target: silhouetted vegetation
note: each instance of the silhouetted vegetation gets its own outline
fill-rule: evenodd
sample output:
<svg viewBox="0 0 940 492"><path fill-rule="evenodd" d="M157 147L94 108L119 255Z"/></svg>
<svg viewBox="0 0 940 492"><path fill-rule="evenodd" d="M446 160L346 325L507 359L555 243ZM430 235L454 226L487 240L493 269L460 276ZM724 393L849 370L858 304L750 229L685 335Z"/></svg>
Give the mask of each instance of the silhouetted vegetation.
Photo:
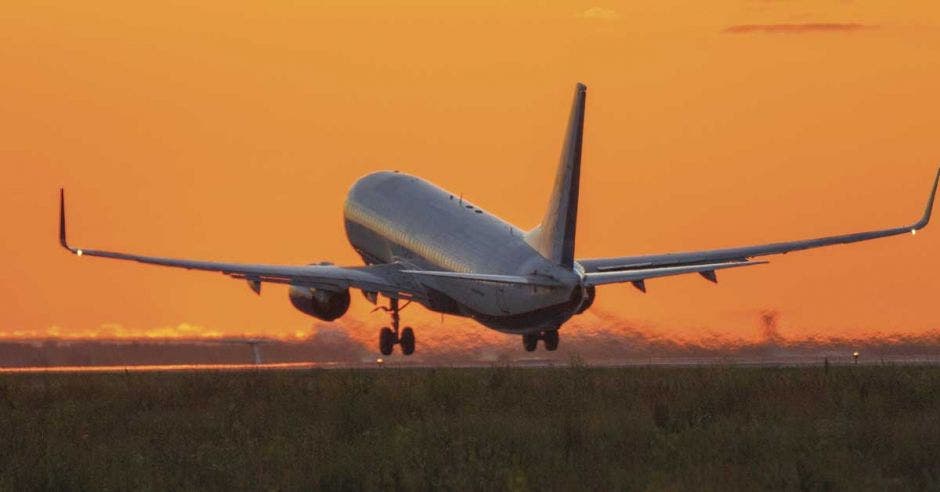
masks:
<svg viewBox="0 0 940 492"><path fill-rule="evenodd" d="M578 364L562 368L410 369L275 371L232 373L0 374L0 489L372 489L717 489L789 488L794 489L938 489L940 480L940 368L929 366L841 366L805 368L758 368L715 366L692 368L590 368Z"/></svg>

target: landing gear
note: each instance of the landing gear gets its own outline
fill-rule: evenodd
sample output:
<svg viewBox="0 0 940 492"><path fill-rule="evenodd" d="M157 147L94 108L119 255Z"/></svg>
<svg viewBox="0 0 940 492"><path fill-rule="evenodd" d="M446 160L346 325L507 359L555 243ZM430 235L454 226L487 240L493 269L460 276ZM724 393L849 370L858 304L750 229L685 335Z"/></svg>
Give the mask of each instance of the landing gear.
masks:
<svg viewBox="0 0 940 492"><path fill-rule="evenodd" d="M400 339L401 348L404 355L410 355L414 352L415 348L415 336L413 331L411 327L406 327L402 332Z"/></svg>
<svg viewBox="0 0 940 492"><path fill-rule="evenodd" d="M543 338L545 349L549 351L554 351L558 348L559 342L559 337L558 330L549 330L544 332L543 333L542 338Z"/></svg>
<svg viewBox="0 0 940 492"><path fill-rule="evenodd" d="M554 351L558 348L559 342L559 337L558 330L547 330L539 333L525 334L523 336L523 344L526 351L531 352L536 350L538 342L540 339L544 341L545 350Z"/></svg>
<svg viewBox="0 0 940 492"><path fill-rule="evenodd" d="M535 351L538 343L539 335L535 334L527 334L523 336L523 344L526 351L531 352Z"/></svg>
<svg viewBox="0 0 940 492"><path fill-rule="evenodd" d="M407 303L400 308L399 306L398 299L392 298L388 308L383 307L377 308L390 312L392 320L392 327L384 327L380 330L379 339L379 350L382 355L390 355L393 351L395 344L400 344L403 355L411 355L415 350L415 336L412 327L406 327L399 332L399 324L400 320L399 311L409 304Z"/></svg>
<svg viewBox="0 0 940 492"><path fill-rule="evenodd" d="M395 335L393 331L388 327L384 327L380 330L379 341L379 345L380 353L387 356L391 354L393 350L393 346L395 342Z"/></svg>

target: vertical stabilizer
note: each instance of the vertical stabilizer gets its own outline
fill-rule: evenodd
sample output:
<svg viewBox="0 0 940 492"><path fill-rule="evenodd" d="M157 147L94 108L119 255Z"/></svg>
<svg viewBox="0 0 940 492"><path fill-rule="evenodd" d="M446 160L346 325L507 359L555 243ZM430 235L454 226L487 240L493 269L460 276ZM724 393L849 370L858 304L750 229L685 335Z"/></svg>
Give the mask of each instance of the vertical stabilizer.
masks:
<svg viewBox="0 0 940 492"><path fill-rule="evenodd" d="M561 266L569 268L573 268L576 226L579 194L579 186L586 90L586 86L579 83L576 88L567 128L560 161L547 210L540 225L528 233L525 240L545 257Z"/></svg>

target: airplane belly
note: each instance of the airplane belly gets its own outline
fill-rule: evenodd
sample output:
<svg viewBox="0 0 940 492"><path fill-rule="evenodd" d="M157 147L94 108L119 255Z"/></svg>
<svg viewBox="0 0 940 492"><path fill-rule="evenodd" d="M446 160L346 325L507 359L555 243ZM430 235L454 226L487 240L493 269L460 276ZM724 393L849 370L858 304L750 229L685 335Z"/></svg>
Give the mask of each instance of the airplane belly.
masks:
<svg viewBox="0 0 940 492"><path fill-rule="evenodd" d="M499 313L493 314L493 310L473 309L477 306L470 306L469 316L490 328L509 333L526 333L536 331L557 329L575 314L582 303L583 297L580 287L544 289L540 292L526 291L526 287L512 285L512 289L504 289L504 295L499 302Z"/></svg>
<svg viewBox="0 0 940 492"><path fill-rule="evenodd" d="M482 282L476 283L447 280L443 282L436 282L434 290L451 299L459 306L458 314L471 318L490 328L509 333L523 333L557 328L577 312L583 299L581 288L551 288L539 287L536 291L530 286L504 285Z"/></svg>

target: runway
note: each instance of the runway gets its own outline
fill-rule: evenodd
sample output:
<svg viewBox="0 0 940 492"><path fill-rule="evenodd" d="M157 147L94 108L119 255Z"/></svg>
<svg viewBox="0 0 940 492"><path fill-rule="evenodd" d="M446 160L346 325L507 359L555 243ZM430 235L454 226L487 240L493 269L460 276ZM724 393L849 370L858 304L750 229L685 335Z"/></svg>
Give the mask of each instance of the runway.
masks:
<svg viewBox="0 0 940 492"><path fill-rule="evenodd" d="M824 367L827 363L834 366L858 365L863 366L894 365L940 365L940 355L919 356L891 356L872 358L861 358L856 362L851 356L835 357L809 357L803 356L768 358L691 357L683 358L657 358L618 360L584 361L577 359L562 362L556 359L526 358L510 361L469 362L459 361L451 364L420 361L410 361L399 358L378 358L371 362L328 361L251 364L162 364L122 365L83 365L0 367L0 374L39 373L109 373L132 372L234 372L328 370L346 369L375 370L386 368L417 369L440 368L478 368L497 367L538 368L569 367L573 365L582 365L588 367L689 367L712 366L763 367Z"/></svg>

